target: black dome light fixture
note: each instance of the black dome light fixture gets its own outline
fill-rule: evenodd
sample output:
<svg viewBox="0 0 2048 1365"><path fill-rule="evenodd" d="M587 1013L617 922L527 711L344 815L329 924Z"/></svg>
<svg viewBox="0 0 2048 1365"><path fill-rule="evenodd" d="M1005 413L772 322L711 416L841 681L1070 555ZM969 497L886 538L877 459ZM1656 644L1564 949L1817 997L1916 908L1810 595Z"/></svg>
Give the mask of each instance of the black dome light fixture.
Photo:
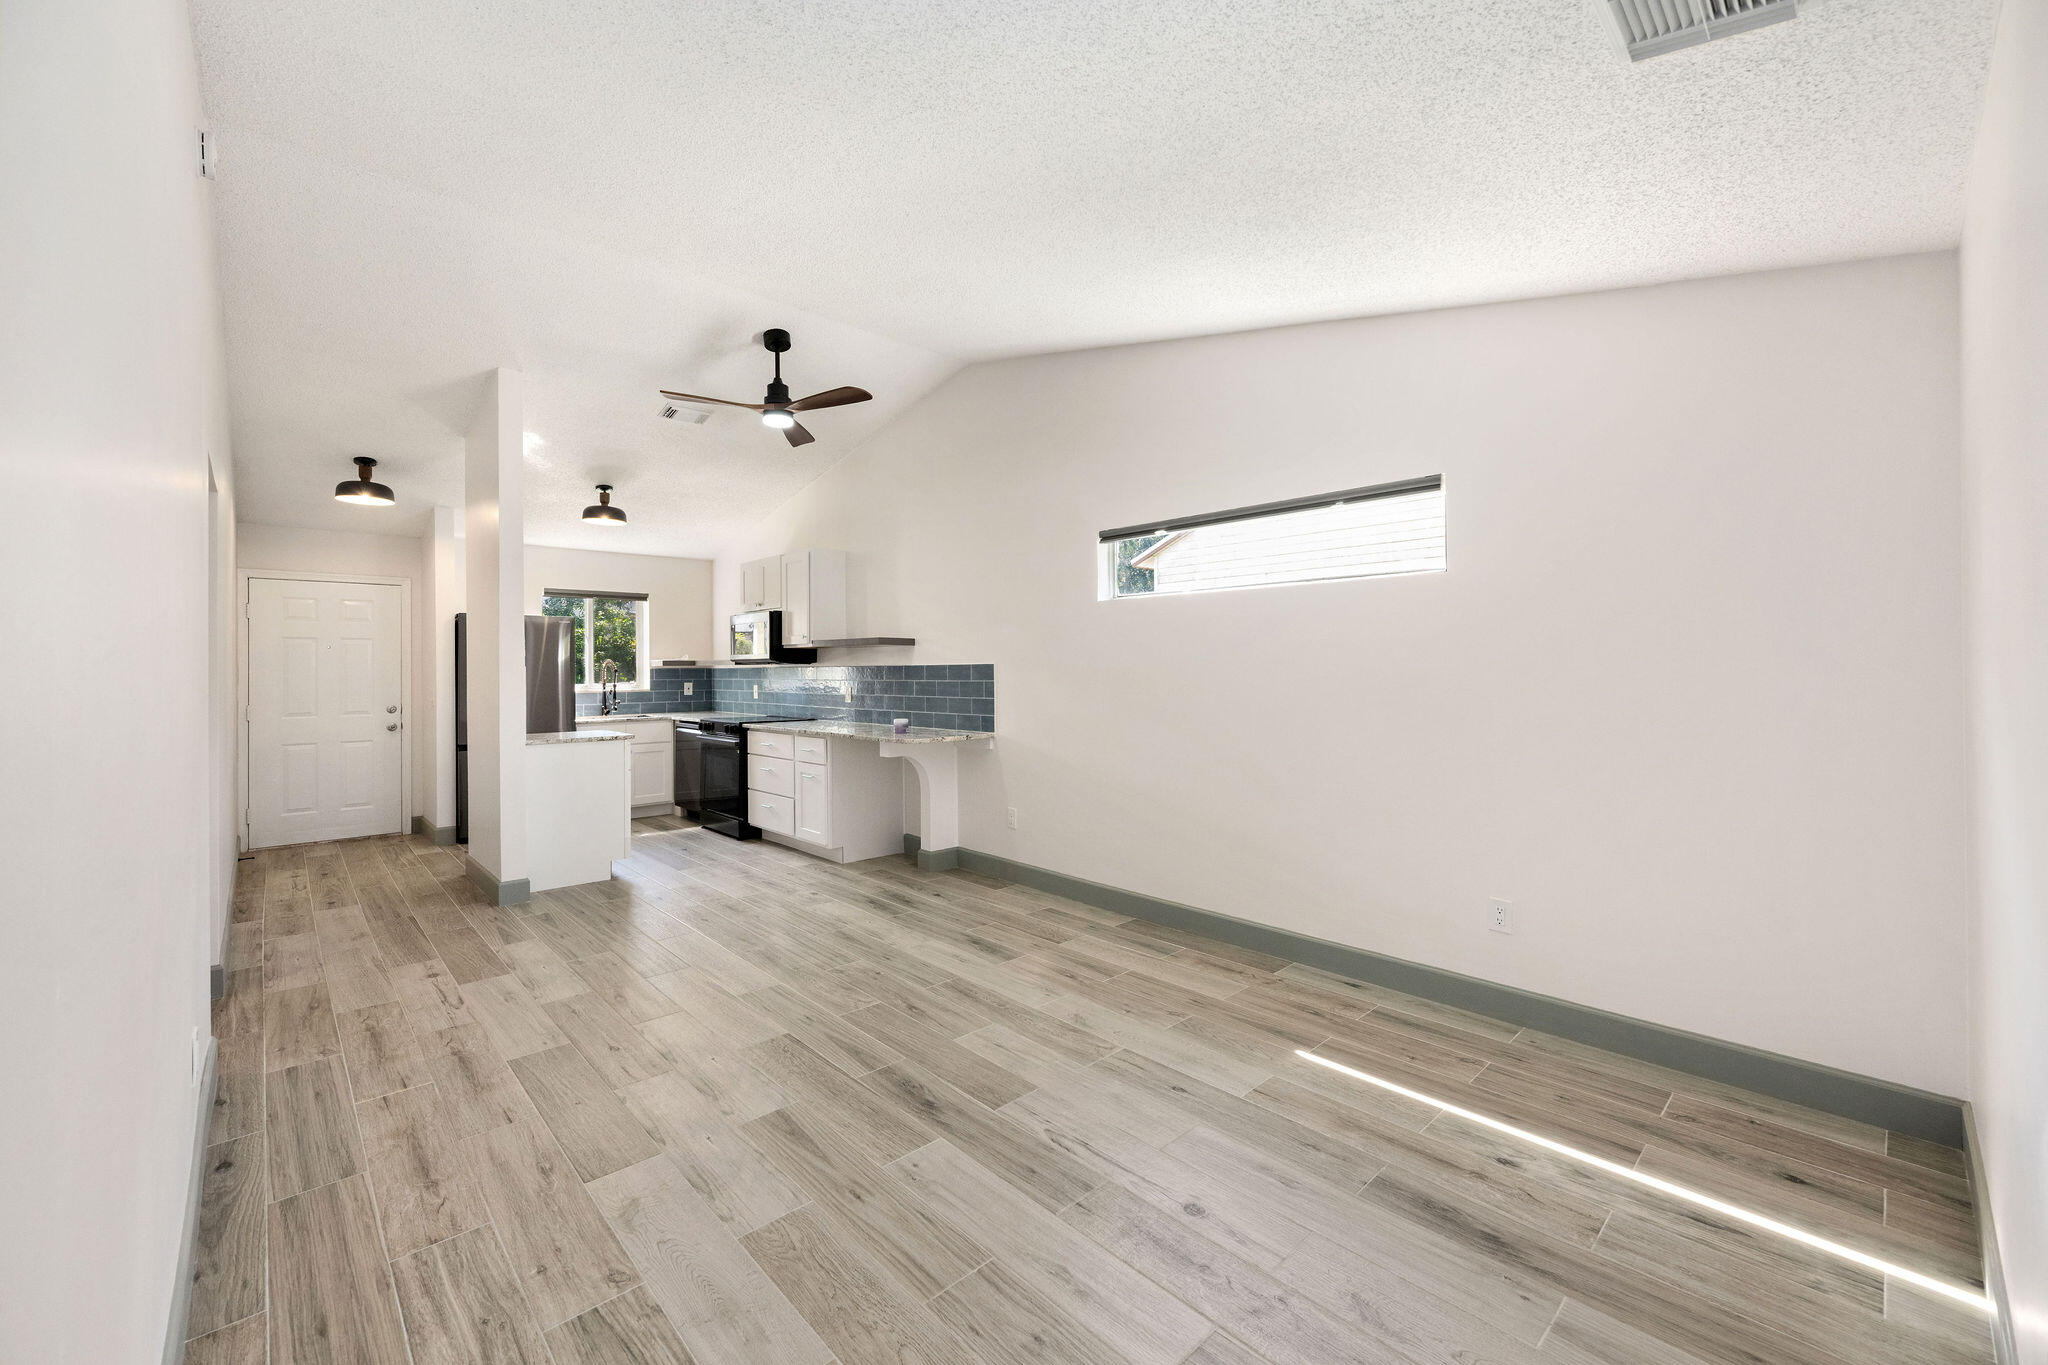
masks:
<svg viewBox="0 0 2048 1365"><path fill-rule="evenodd" d="M622 525L628 521L622 509L611 505L612 484L598 484L599 502L586 507L582 514L582 520L587 523Z"/></svg>
<svg viewBox="0 0 2048 1365"><path fill-rule="evenodd" d="M334 497L339 501L365 505L387 506L395 503L395 494L389 486L373 481L371 471L378 462L370 457L354 457L359 474L356 479L342 481L335 486Z"/></svg>

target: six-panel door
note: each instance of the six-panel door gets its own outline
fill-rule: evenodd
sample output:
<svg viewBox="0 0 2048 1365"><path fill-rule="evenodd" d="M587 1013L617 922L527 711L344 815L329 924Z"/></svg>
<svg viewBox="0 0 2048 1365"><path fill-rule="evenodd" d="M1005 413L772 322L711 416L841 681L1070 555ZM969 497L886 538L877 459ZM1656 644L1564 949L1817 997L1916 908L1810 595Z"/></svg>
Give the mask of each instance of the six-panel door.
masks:
<svg viewBox="0 0 2048 1365"><path fill-rule="evenodd" d="M403 740L400 595L398 586L256 578L249 586L249 823L252 848L398 832L401 820L400 757Z"/></svg>

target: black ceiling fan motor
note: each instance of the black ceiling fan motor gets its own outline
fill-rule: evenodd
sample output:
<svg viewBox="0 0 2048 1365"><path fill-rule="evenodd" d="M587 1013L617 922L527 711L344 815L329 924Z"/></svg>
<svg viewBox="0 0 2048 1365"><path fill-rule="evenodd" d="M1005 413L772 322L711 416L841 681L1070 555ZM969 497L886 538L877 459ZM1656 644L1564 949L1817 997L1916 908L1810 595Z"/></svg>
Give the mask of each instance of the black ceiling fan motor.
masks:
<svg viewBox="0 0 2048 1365"><path fill-rule="evenodd" d="M773 328L762 333L762 345L775 356L775 372L764 396L764 403L770 407L787 405L790 400L788 385L780 377L780 355L791 348L791 339L788 330Z"/></svg>

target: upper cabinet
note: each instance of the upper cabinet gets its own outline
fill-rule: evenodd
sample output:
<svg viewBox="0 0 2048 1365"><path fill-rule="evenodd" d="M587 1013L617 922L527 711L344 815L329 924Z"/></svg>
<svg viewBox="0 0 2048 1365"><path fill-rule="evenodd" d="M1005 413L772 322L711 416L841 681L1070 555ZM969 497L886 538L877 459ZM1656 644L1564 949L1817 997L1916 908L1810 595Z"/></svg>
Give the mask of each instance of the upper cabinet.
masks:
<svg viewBox="0 0 2048 1365"><path fill-rule="evenodd" d="M784 557L771 557L742 563L741 567L742 587L740 610L745 611L780 609L783 605L783 569Z"/></svg>
<svg viewBox="0 0 2048 1365"><path fill-rule="evenodd" d="M846 636L846 554L841 550L809 550L785 554L768 573L779 578L779 602L783 615L783 642L792 646L815 646L818 642L839 640ZM755 565L742 565L743 584L751 581L746 577ZM774 566L777 561L760 561L763 565Z"/></svg>

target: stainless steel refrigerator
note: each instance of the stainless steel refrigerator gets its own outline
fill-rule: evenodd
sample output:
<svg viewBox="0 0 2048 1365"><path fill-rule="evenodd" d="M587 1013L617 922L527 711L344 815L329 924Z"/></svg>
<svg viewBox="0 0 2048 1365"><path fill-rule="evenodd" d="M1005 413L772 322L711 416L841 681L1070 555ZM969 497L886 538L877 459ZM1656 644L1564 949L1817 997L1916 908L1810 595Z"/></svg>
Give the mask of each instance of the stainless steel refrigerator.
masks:
<svg viewBox="0 0 2048 1365"><path fill-rule="evenodd" d="M574 663L572 649L574 622L567 618L530 615L525 617L526 733L566 732L575 728ZM454 617L456 836L458 843L468 843L468 685L466 612Z"/></svg>

